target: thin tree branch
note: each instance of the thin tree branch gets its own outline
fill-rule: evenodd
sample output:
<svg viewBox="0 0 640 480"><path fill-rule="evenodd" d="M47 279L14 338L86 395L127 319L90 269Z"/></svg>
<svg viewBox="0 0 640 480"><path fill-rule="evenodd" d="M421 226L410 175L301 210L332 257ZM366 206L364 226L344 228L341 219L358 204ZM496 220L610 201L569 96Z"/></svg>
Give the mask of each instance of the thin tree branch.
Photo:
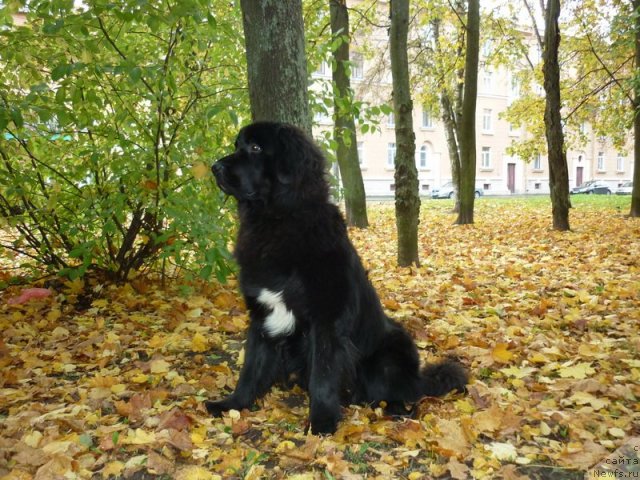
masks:
<svg viewBox="0 0 640 480"><path fill-rule="evenodd" d="M618 79L605 63L600 56L596 51L594 44L589 33L586 29L586 27L583 22L583 27L585 27L585 34L590 46L591 52L609 76L620 89L627 99L634 105L634 99L624 87ZM618 71L619 69L615 70Z"/></svg>
<svg viewBox="0 0 640 480"><path fill-rule="evenodd" d="M535 14L531 6L527 0L523 0L524 5L527 10L532 21L532 25L539 45L542 49L544 45L544 41L540 33L535 16ZM542 6L542 10L544 13L544 6ZM541 1L541 5L542 4L542 0Z"/></svg>

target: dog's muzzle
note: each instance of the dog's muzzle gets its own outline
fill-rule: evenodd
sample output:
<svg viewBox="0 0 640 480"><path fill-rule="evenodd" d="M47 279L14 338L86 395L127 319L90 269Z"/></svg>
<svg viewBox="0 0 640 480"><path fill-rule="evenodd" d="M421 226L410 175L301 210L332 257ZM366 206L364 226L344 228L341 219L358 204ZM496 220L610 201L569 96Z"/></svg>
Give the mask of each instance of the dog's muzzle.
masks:
<svg viewBox="0 0 640 480"><path fill-rule="evenodd" d="M212 165L211 169L214 176L217 184L222 191L228 194L228 192L225 183L225 167L221 162L217 162Z"/></svg>

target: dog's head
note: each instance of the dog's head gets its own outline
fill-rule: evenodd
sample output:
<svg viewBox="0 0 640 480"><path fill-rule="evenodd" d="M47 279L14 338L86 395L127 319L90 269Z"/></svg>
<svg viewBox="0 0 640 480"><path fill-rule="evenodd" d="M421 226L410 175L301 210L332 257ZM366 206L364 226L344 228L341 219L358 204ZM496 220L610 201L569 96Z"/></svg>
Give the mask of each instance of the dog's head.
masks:
<svg viewBox="0 0 640 480"><path fill-rule="evenodd" d="M325 162L321 151L303 131L291 125L273 122L257 122L241 128L235 143L235 152L219 160L211 167L218 185L225 193L234 197L242 204L253 206L281 208L291 208L305 201L326 201L329 193L325 176Z"/></svg>

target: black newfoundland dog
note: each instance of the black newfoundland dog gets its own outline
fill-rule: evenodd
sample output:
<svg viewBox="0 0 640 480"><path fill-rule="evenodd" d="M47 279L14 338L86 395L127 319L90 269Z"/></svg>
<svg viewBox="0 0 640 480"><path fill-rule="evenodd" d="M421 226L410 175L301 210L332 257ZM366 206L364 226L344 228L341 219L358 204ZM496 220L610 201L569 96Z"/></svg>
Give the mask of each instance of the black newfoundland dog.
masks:
<svg viewBox="0 0 640 480"><path fill-rule="evenodd" d="M330 200L323 154L310 138L299 129L287 124L259 122L244 127L237 137L234 153L217 161L212 168L219 187L238 201L240 224L235 254L240 267L240 284L251 318L245 352L245 359L235 392L223 400L206 402L207 411L216 416L227 410L248 408L276 382L296 382L310 393L310 430L317 434L334 433L341 416L341 406L353 403L386 404L386 411L393 415L407 414L406 406L425 396L441 396L453 390L464 391L468 376L461 365L451 360L421 368L415 343L403 327L386 316L356 252L348 237L344 220L338 209Z"/></svg>

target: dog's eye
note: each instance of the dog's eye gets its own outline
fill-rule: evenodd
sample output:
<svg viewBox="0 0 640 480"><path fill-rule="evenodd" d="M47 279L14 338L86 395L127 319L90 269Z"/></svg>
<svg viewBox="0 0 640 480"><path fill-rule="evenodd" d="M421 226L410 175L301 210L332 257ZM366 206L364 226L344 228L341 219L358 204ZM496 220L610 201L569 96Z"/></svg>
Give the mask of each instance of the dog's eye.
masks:
<svg viewBox="0 0 640 480"><path fill-rule="evenodd" d="M262 151L262 147L256 144L251 144L249 147L249 151L252 153L261 153Z"/></svg>

